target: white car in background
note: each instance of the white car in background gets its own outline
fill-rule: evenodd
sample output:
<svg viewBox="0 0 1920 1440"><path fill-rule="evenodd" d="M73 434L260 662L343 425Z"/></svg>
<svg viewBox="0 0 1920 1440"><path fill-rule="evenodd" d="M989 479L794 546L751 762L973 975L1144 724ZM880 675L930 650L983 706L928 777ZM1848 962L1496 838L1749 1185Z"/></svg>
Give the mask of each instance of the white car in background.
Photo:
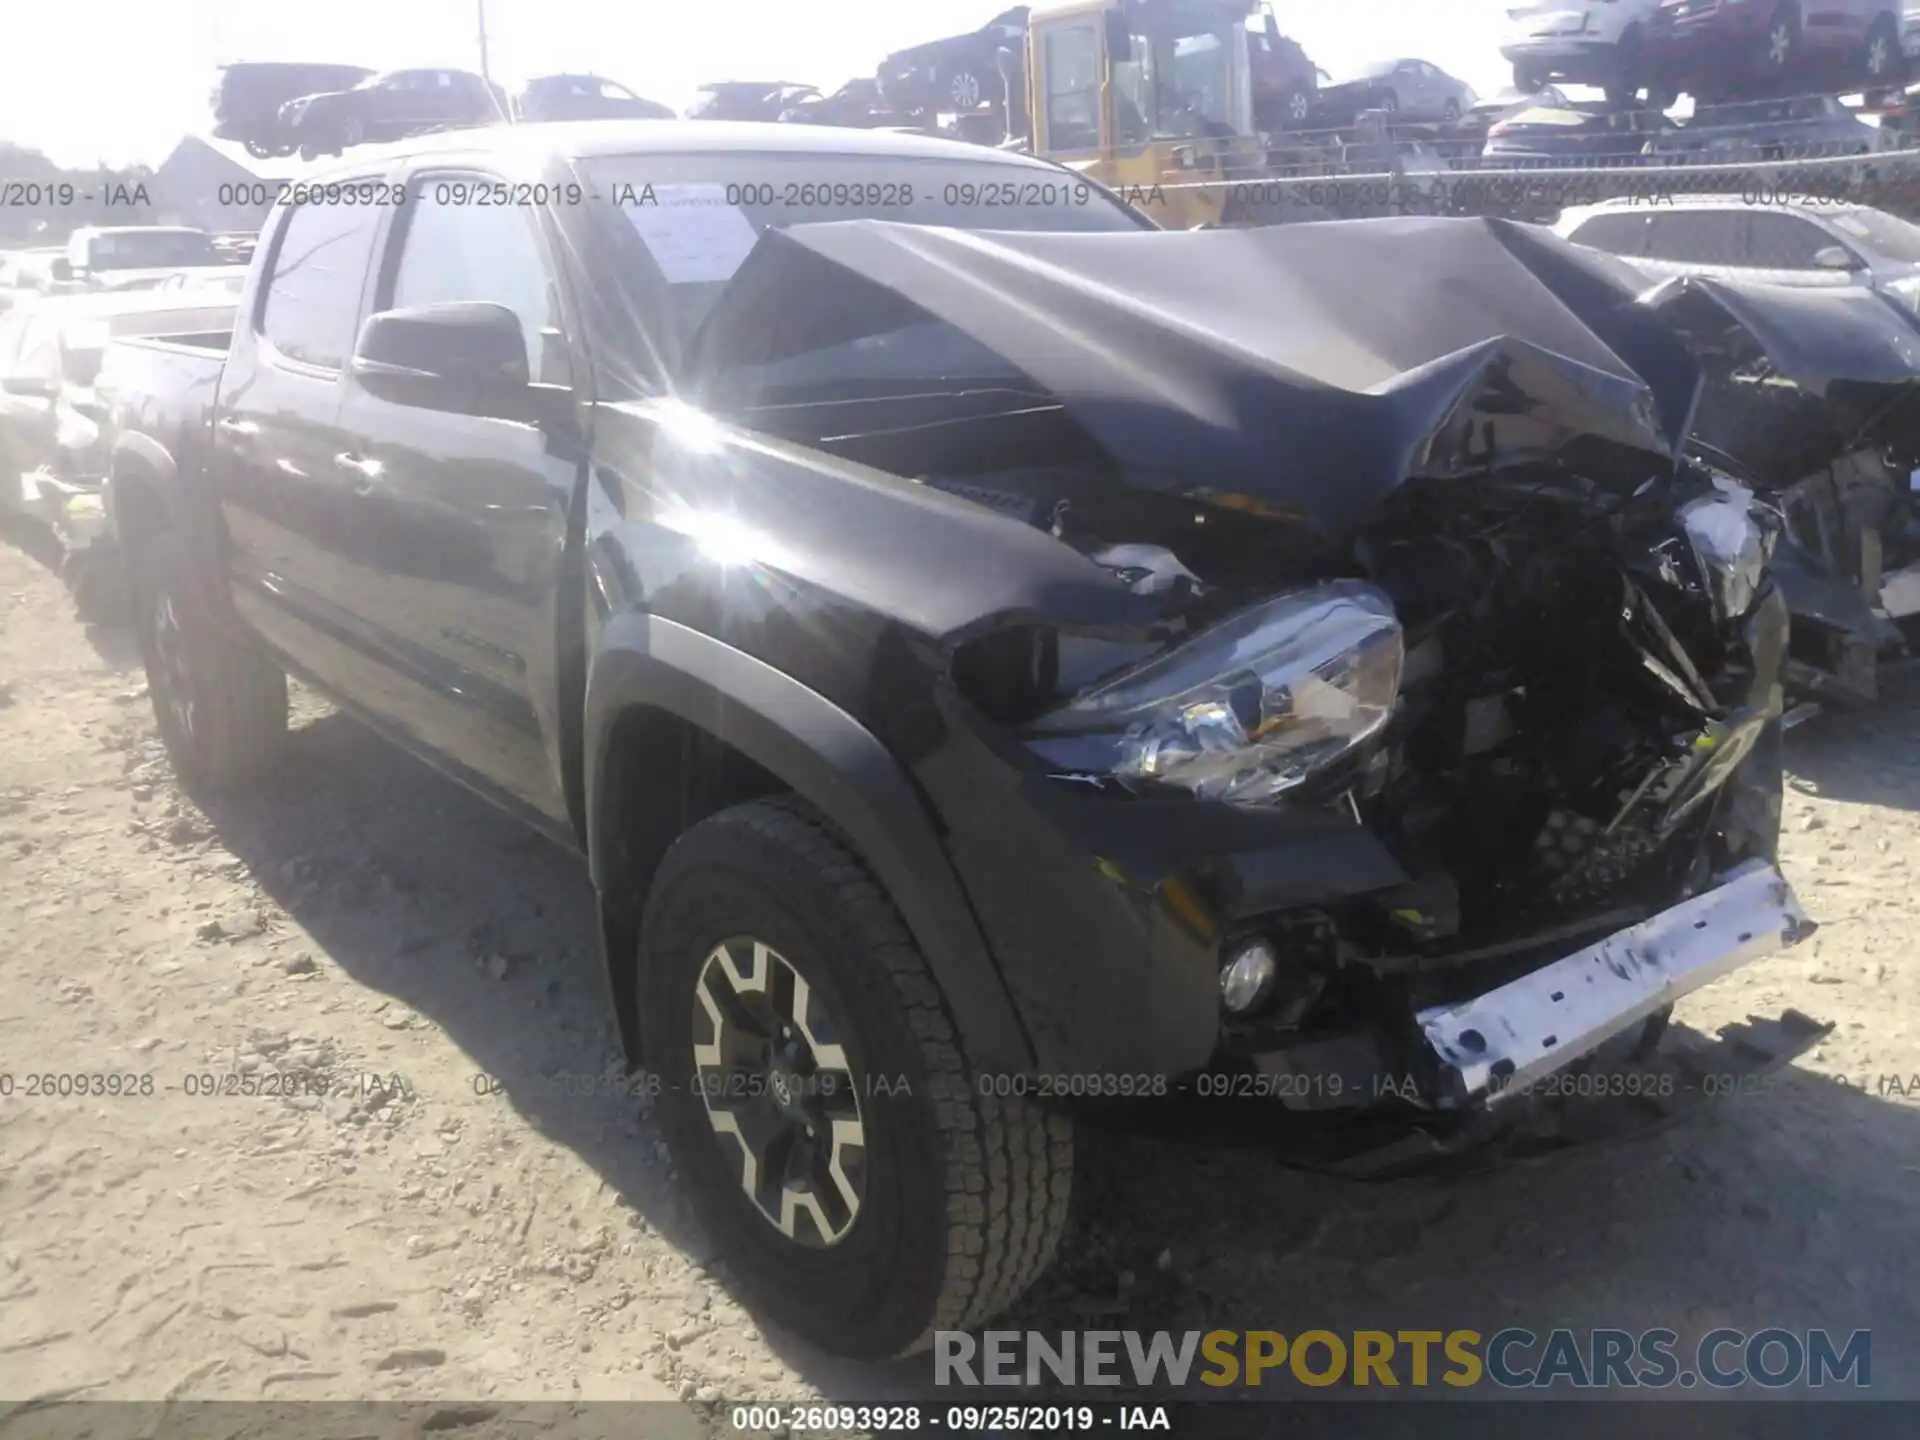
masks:
<svg viewBox="0 0 1920 1440"><path fill-rule="evenodd" d="M1604 86L1610 99L1619 104L1631 99L1645 81L1641 63L1643 36L1659 0L1524 0L1508 7L1508 30L1500 52L1513 65L1515 86L1522 91L1537 91L1551 81Z"/></svg>
<svg viewBox="0 0 1920 1440"><path fill-rule="evenodd" d="M1813 201L1755 205L1740 194L1690 196L1653 206L1627 198L1564 210L1554 229L1565 240L1614 254L1657 282L1685 275L1814 288L1866 287L1888 297L1920 324L1920 226L1879 209L1857 205L1827 205Z"/></svg>

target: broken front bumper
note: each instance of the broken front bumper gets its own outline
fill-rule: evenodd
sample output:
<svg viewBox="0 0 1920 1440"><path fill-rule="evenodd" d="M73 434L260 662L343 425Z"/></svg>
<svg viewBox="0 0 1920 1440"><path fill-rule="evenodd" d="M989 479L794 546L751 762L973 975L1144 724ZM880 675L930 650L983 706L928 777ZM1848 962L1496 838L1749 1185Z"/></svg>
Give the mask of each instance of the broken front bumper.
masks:
<svg viewBox="0 0 1920 1440"><path fill-rule="evenodd" d="M1757 859L1727 874L1715 888L1547 966L1472 999L1419 1011L1416 1021L1439 1063L1439 1107L1446 1110L1501 1104L1694 991L1757 958L1801 942L1817 928L1800 907L1789 883L1774 865Z"/></svg>

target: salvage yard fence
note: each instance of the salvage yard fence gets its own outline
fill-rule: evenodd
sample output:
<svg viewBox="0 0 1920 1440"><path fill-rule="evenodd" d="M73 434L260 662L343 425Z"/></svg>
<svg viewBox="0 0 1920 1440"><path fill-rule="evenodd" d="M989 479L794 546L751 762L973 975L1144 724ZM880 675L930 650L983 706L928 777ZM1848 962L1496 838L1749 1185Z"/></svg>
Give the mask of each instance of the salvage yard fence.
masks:
<svg viewBox="0 0 1920 1440"><path fill-rule="evenodd" d="M1494 216L1550 224L1565 208L1621 199L1657 206L1690 196L1735 196L1752 205L1871 206L1911 220L1920 214L1920 147L1848 156L1810 156L1720 163L1486 166L1462 164L1431 170L1384 163L1372 169L1290 163L1281 154L1264 164L1247 154L1202 157L1165 173L1152 189L1168 199L1183 192L1224 193L1257 224L1263 212L1310 205L1342 219L1401 214ZM1128 198L1151 205L1155 198L1134 186Z"/></svg>

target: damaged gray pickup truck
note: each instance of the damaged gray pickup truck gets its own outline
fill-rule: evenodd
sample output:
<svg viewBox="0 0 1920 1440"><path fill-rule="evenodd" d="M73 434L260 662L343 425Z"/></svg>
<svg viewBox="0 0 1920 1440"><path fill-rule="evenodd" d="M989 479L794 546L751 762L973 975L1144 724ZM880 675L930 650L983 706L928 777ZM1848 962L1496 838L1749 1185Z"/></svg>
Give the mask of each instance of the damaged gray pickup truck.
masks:
<svg viewBox="0 0 1920 1440"><path fill-rule="evenodd" d="M1415 219L1166 234L1044 162L909 136L661 123L455 134L356 159L336 180L405 190L391 207L279 207L265 228L230 346L118 344L111 508L130 558L161 733L189 784L273 783L290 671L587 857L600 899L609 1000L683 1177L748 1301L836 1352L900 1354L1003 1311L1048 1265L1067 1217L1076 1110L1121 1099L1174 1105L1261 1081L1260 1125L1309 1120L1321 1152L1353 1158L1477 1145L1539 1113L1542 1081L1651 1053L1675 999L1812 930L1776 865L1785 606L1767 571L1773 520L1738 486L1684 460L1702 375L1686 344L1603 258L1505 222ZM461 204L471 185L526 187L526 207Z"/></svg>

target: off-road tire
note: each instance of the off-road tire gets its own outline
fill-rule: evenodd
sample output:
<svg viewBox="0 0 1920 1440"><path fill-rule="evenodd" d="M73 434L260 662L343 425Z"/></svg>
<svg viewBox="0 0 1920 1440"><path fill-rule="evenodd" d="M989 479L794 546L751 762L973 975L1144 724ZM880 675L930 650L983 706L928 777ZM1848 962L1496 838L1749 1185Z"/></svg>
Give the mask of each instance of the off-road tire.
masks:
<svg viewBox="0 0 1920 1440"><path fill-rule="evenodd" d="M237 788L263 774L276 759L288 729L288 691L285 673L265 654L221 622L208 578L199 573L177 532L164 530L141 538L128 555L135 629L148 678L149 692L160 734L183 786L218 792ZM172 602L193 710L192 729L184 731L172 706L175 682L162 662L158 636L158 608L163 598Z"/></svg>
<svg viewBox="0 0 1920 1440"><path fill-rule="evenodd" d="M640 1022L648 1069L659 1078L657 1114L692 1204L718 1242L746 1303L836 1354L863 1359L890 1358L930 1347L936 1331L976 1327L1007 1308L1050 1263L1067 1220L1073 1153L1071 1122L1019 1096L1004 1096L967 1054L941 991L884 890L842 840L810 808L793 798L746 803L710 817L685 833L668 851L648 895L639 954ZM865 1193L851 1228L836 1246L809 1249L778 1231L749 1200L693 1086L693 993L703 962L723 940L746 935L763 941L789 961L826 1005L866 1090L861 1100L868 1141ZM892 1096L874 1094L875 1081L905 1085Z"/></svg>

